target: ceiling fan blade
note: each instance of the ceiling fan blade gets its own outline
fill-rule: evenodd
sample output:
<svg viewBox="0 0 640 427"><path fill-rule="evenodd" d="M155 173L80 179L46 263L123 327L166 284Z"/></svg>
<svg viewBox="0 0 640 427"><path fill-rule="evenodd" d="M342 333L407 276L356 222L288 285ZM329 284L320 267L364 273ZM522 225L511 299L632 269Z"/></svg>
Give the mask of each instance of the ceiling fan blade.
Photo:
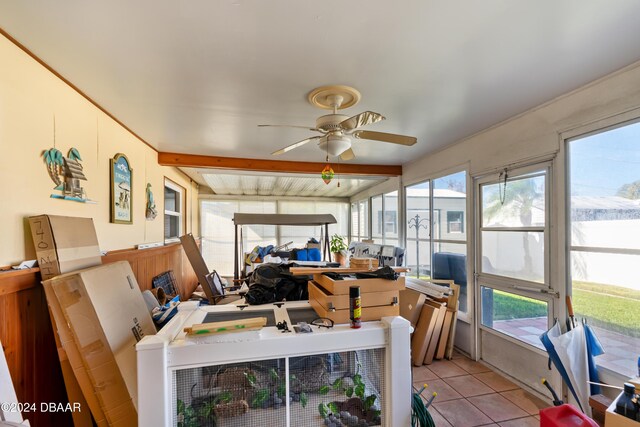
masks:
<svg viewBox="0 0 640 427"><path fill-rule="evenodd" d="M279 127L296 128L325 133L326 132L322 130L317 128L311 128L307 126L286 125L280 125L262 124L258 124L258 127Z"/></svg>
<svg viewBox="0 0 640 427"><path fill-rule="evenodd" d="M270 154L274 155L278 155L283 154L294 149L303 145L313 140L321 138L321 136L315 136L297 142L281 149Z"/></svg>
<svg viewBox="0 0 640 427"><path fill-rule="evenodd" d="M414 137L387 133L367 131L357 131L352 135L359 139L364 139L380 141L403 145L409 146L414 145L418 140Z"/></svg>
<svg viewBox="0 0 640 427"><path fill-rule="evenodd" d="M341 154L340 155L340 159L344 161L346 161L351 160L355 158L355 154L352 149L353 148L349 148Z"/></svg>
<svg viewBox="0 0 640 427"><path fill-rule="evenodd" d="M343 130L350 130L354 129L370 124L385 120L385 117L378 113L370 111L366 111L342 121L339 125Z"/></svg>

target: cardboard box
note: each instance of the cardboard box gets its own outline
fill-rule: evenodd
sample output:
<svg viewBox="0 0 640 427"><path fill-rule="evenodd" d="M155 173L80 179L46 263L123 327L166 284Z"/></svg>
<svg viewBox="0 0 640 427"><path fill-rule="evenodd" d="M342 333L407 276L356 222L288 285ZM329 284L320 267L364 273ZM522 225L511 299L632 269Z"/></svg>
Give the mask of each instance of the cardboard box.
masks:
<svg viewBox="0 0 640 427"><path fill-rule="evenodd" d="M619 414L615 413L616 402L619 396L618 396L607 409L605 416L605 427L640 427L640 422L635 421L629 418L627 418Z"/></svg>
<svg viewBox="0 0 640 427"><path fill-rule="evenodd" d="M86 218L70 217L47 215L29 217L30 227L42 279L46 280L60 274L102 264L97 237L92 218Z"/></svg>
<svg viewBox="0 0 640 427"><path fill-rule="evenodd" d="M109 425L137 426L137 363L135 345L143 336L155 334L156 330L145 304L134 275L128 262L120 261L61 275L45 282L45 287L50 287L64 319L70 330L84 368Z"/></svg>
<svg viewBox="0 0 640 427"><path fill-rule="evenodd" d="M86 407L88 407L98 427L108 426L105 416L81 358L80 352L75 344L71 330L65 319L59 304L49 281L45 281L43 285L46 295L60 361L68 397L71 403L81 403L82 413L87 413ZM84 425L85 420L79 421L74 417L74 426L79 427ZM88 426L92 425L90 417ZM81 393L77 391L78 386Z"/></svg>

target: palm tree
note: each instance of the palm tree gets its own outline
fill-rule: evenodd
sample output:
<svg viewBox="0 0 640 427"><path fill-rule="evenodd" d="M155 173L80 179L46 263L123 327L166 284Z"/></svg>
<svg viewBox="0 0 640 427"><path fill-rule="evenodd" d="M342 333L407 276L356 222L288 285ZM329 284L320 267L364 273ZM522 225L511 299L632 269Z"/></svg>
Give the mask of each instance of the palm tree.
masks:
<svg viewBox="0 0 640 427"><path fill-rule="evenodd" d="M54 148L49 149L44 151L42 155L43 155L47 168L50 177L57 187L61 185L62 181L60 177L63 173L62 169L63 167L63 158L62 154L58 149Z"/></svg>
<svg viewBox="0 0 640 427"><path fill-rule="evenodd" d="M623 197L629 199L640 199L640 180L638 180L633 182L622 185L617 192L617 196Z"/></svg>
<svg viewBox="0 0 640 427"><path fill-rule="evenodd" d="M80 161L82 160L80 156L79 151L75 148L72 147L69 151L68 154L68 158L72 159L73 160Z"/></svg>
<svg viewBox="0 0 640 427"><path fill-rule="evenodd" d="M538 188L535 178L526 178L505 182L504 193L500 194L501 186L497 186L499 191L492 193L486 201L483 201L483 216L484 220L490 220L494 218L518 216L522 227L532 226L534 202L541 199L544 195ZM524 260L524 271L529 272L533 270L533 262L530 252L526 232L522 238L523 242Z"/></svg>

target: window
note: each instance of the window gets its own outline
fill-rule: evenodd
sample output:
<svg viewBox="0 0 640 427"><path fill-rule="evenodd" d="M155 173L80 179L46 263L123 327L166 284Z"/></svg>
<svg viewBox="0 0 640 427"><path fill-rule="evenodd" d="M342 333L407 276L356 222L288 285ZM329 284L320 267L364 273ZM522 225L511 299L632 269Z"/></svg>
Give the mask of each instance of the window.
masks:
<svg viewBox="0 0 640 427"><path fill-rule="evenodd" d="M454 279L456 283L461 285L460 303L459 310L467 313L468 300L466 266L467 239L464 225L467 199L466 190L466 172L462 171L406 187L406 243L407 265L413 268L412 274L421 277L439 279Z"/></svg>
<svg viewBox="0 0 640 427"><path fill-rule="evenodd" d="M369 200L363 200L357 202L351 203L351 235L350 241L361 241L364 239L369 239Z"/></svg>
<svg viewBox="0 0 640 427"><path fill-rule="evenodd" d="M637 358L640 353L640 284L636 267L640 264L640 176L637 169L640 164L640 123L633 123L592 135L568 141L569 204L568 209L569 220L570 270L573 304L577 316L588 319L605 347L605 354L596 359L598 364L629 377L636 372Z"/></svg>
<svg viewBox="0 0 640 427"><path fill-rule="evenodd" d="M542 348L538 336L548 329L549 299L537 295L548 295L548 250L547 240L548 192L547 186L548 166L516 170L485 178L479 182L479 214L480 238L478 244L478 281L481 286L481 323L484 327L493 329L527 344Z"/></svg>
<svg viewBox="0 0 640 427"><path fill-rule="evenodd" d="M463 223L464 216L464 212L460 211L448 211L447 214L447 232L453 234L458 234L464 232L464 221Z"/></svg>
<svg viewBox="0 0 640 427"><path fill-rule="evenodd" d="M165 178L164 191L164 236L165 242L172 242L177 240L184 232L184 223L185 189L167 178Z"/></svg>
<svg viewBox="0 0 640 427"><path fill-rule="evenodd" d="M383 194L383 204L384 208L383 221L383 243L386 245L398 246L399 243L398 238L398 192L396 191Z"/></svg>
<svg viewBox="0 0 640 427"><path fill-rule="evenodd" d="M285 200L250 200L216 199L214 200L202 200L200 212L203 256L211 270L215 269L222 275L232 275L234 270L234 238L235 228L232 220L234 213L260 213L269 214L280 213L284 214L299 213L317 214L328 213L333 214L338 224L329 224L329 234L347 235L349 204L341 201ZM321 227L317 226L284 226L262 225L247 225L242 227L242 242L245 252L249 252L256 246L281 245L291 242L289 248L302 248L312 236L320 241Z"/></svg>
<svg viewBox="0 0 640 427"><path fill-rule="evenodd" d="M375 243L389 245L397 246L398 242L397 215L397 201L398 203L397 190L386 194L375 196L371 198L372 221L372 237Z"/></svg>

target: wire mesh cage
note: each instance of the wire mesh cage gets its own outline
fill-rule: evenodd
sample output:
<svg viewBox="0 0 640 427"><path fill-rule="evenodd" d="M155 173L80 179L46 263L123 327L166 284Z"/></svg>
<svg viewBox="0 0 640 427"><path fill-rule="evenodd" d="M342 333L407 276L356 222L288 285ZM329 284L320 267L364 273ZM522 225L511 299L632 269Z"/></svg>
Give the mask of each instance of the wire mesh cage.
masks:
<svg viewBox="0 0 640 427"><path fill-rule="evenodd" d="M179 427L232 426L263 426L278 427L287 425L287 414L292 426L382 426L384 402L384 348L345 352L320 354L315 355L182 369L173 371L173 425Z"/></svg>

